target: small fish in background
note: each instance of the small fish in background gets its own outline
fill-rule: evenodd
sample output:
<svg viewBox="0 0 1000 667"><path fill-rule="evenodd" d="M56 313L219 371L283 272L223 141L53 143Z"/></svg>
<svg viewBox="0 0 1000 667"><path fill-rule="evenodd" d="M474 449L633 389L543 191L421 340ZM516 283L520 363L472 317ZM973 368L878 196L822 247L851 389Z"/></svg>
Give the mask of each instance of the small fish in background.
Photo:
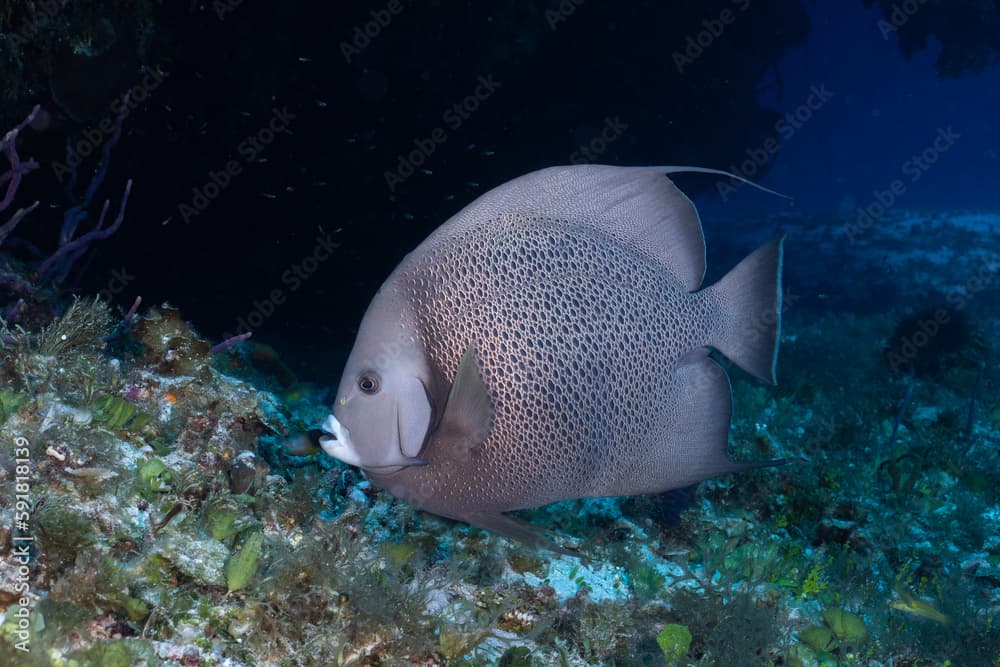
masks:
<svg viewBox="0 0 1000 667"><path fill-rule="evenodd" d="M942 625L947 626L951 626L951 620L949 616L941 612L937 609L928 601L918 598L907 592L902 590L897 590L901 598L891 601L889 604L890 608L921 618L933 621Z"/></svg>
<svg viewBox="0 0 1000 667"><path fill-rule="evenodd" d="M490 190L447 221L401 262L373 299L361 324L320 443L327 454L363 469L374 483L417 507L535 545L563 551L535 527L503 513L573 498L649 494L685 487L718 474L742 471L779 462L732 462L726 454L732 399L727 373L708 354L712 346L760 380L773 383L780 331L782 239L775 239L753 252L713 286L701 286L706 269L704 236L695 206L665 175L682 171L725 173L701 168L582 165L542 169Z"/></svg>
<svg viewBox="0 0 1000 667"><path fill-rule="evenodd" d="M286 453L293 456L308 456L321 451L319 441L323 436L323 432L318 429L312 429L306 432L295 433L286 439L283 443L283 448Z"/></svg>

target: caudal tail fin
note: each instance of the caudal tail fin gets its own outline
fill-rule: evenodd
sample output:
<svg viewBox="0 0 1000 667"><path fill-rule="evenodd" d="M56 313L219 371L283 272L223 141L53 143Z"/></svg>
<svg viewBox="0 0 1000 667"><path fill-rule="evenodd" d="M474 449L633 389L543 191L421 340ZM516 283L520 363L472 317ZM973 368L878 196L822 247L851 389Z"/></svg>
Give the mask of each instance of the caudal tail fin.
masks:
<svg viewBox="0 0 1000 667"><path fill-rule="evenodd" d="M710 343L739 366L753 375L772 384L776 382L775 374L781 325L782 289L781 280L784 236L766 243L746 257L719 281L707 290L714 293L722 307L722 323Z"/></svg>

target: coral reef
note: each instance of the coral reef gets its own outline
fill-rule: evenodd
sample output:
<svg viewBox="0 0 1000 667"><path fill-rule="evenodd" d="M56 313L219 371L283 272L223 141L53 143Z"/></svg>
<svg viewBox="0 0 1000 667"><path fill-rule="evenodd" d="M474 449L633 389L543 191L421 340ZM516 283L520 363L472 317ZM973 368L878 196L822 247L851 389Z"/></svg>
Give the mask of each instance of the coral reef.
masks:
<svg viewBox="0 0 1000 667"><path fill-rule="evenodd" d="M537 510L529 517L582 540L586 560L542 552L416 511L371 488L356 472L296 444L323 415L325 395L309 388L282 395L249 383L261 372L239 345L217 354L167 305L140 314L124 336L109 337L116 323L103 301L81 299L38 331L18 331L0 352L4 443L24 442L26 467L20 469L9 446L0 451L0 517L13 527L19 479L31 486L26 525L1 535L0 658L3 664L60 665L551 665L767 665L984 664L998 655L1000 596L1000 518L997 477L1000 418L994 378L984 380L980 403L990 416L977 421L972 449L962 436L973 368L952 363L924 382L890 452L877 460L878 442L888 439L901 379L888 369L880 353L900 316L871 317L790 311L783 363L796 369L791 383L772 388L737 379L733 444L739 458L794 456L804 459L786 466L703 483L677 521L662 522L651 498L574 501ZM30 653L17 650L20 628L29 628ZM19 535L35 539L22 561ZM996 326L1000 313L981 313L987 325Z"/></svg>

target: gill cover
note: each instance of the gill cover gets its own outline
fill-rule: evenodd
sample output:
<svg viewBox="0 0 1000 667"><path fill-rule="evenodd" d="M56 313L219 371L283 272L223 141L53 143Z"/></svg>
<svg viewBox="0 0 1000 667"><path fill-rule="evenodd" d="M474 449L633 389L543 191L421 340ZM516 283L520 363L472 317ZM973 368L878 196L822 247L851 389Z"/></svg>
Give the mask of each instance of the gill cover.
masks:
<svg viewBox="0 0 1000 667"><path fill-rule="evenodd" d="M418 378L411 376L402 381L399 390L399 394L396 398L396 408L398 443L398 449L402 459L412 461L404 464L398 462L387 465L411 465L421 450L426 439L432 415L430 402L426 389L423 384Z"/></svg>

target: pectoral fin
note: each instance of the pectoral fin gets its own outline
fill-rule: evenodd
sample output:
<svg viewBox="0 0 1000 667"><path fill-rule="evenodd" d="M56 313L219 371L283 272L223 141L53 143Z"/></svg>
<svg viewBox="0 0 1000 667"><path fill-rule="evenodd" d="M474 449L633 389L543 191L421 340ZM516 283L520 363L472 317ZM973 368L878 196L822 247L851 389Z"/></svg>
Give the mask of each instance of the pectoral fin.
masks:
<svg viewBox="0 0 1000 667"><path fill-rule="evenodd" d="M489 435L495 414L489 392L478 369L475 350L471 347L466 350L461 359L449 394L443 416L438 429L438 440L449 449L452 456L464 458L472 456Z"/></svg>

